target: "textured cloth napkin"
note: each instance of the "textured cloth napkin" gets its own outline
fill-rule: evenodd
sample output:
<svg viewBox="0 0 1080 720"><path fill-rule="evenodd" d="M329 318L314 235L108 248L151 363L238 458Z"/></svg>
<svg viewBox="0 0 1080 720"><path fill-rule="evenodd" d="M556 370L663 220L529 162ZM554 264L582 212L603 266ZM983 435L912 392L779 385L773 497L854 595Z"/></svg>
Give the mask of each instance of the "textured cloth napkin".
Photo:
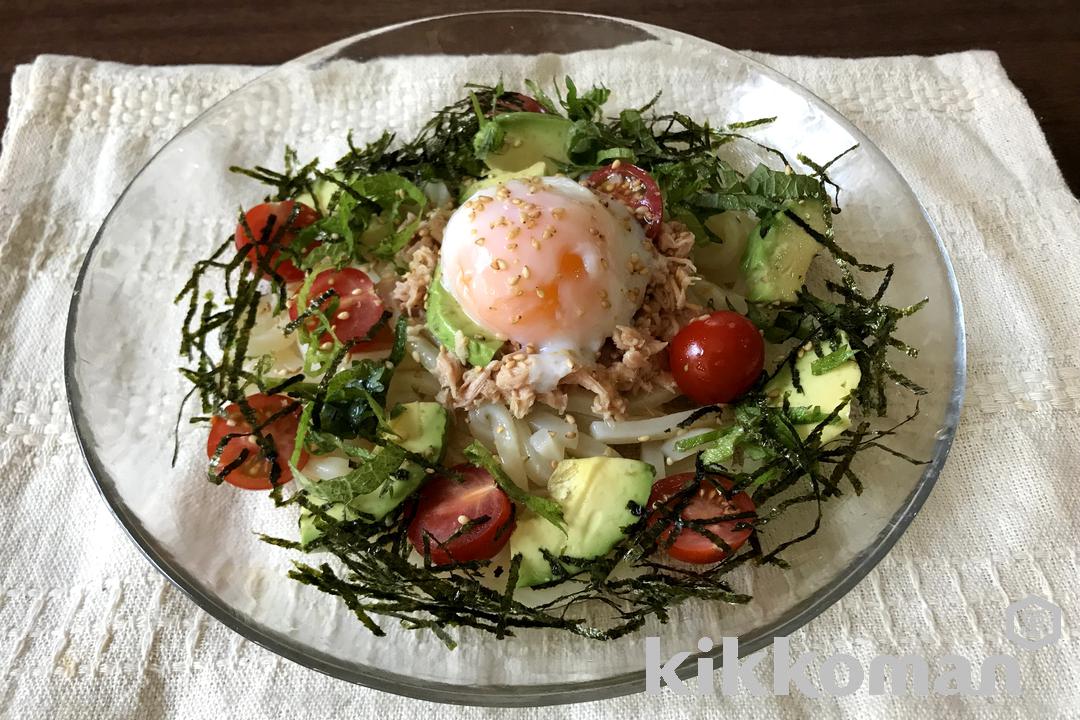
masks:
<svg viewBox="0 0 1080 720"><path fill-rule="evenodd" d="M866 687L843 699L720 697L633 696L563 708L505 711L511 716L622 717L1080 717L1080 664L1077 645L1080 442L1080 204L1070 195L1031 111L992 53L975 52L932 58L907 57L848 60L759 56L761 60L814 90L862 129L906 175L942 233L955 265L967 318L970 380L960 431L941 479L925 508L892 553L850 594L792 638L792 650L853 654L866 668L872 655L918 653L932 659L955 653L977 662L998 652L1017 656L1022 672L1024 696L900 698L869 696ZM61 384L64 314L81 259L96 229L124 186L156 149L205 108L257 72L249 68L206 67L144 68L63 57L44 57L16 71L0 169L0 481L0 715L17 718L401 717L428 715L470 718L505 712L475 708L442 708L342 683L280 659L212 621L151 568L110 515L79 458ZM1037 652L1018 649L1002 631L1006 606L1033 594L1064 609L1063 638Z"/></svg>

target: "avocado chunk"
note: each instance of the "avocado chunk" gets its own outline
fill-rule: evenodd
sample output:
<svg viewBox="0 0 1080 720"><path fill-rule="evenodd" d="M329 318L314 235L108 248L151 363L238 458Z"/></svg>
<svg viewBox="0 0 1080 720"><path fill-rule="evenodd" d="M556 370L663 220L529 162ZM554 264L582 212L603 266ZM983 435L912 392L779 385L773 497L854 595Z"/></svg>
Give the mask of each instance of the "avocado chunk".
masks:
<svg viewBox="0 0 1080 720"><path fill-rule="evenodd" d="M510 537L511 556L520 554L522 558L517 586L527 587L550 581L554 576L551 564L545 555L586 560L606 555L625 536L627 529L637 523L648 500L655 474L653 467L641 461L622 458L596 457L560 461L547 484L552 498L561 505L566 526L566 533L540 517L527 517L520 521Z"/></svg>
<svg viewBox="0 0 1080 720"><path fill-rule="evenodd" d="M342 188L336 182L323 178L318 178L312 184L310 193L306 191L296 196L296 201L314 209L322 215L326 215L333 197ZM339 181L346 182L344 174L339 171L333 171L328 174Z"/></svg>
<svg viewBox="0 0 1080 720"><path fill-rule="evenodd" d="M572 122L558 115L526 112L516 112L497 115L490 121L499 124L504 139L499 149L486 155L482 160L494 171L519 172L539 162L545 162L545 175L555 174L559 163L569 163L567 148Z"/></svg>
<svg viewBox="0 0 1080 720"><path fill-rule="evenodd" d="M520 554L522 558L516 587L529 587L553 580L553 572L551 564L544 554L545 551L556 558L560 556L565 545L567 537L562 530L544 518L534 515L528 515L517 522L510 539L511 556Z"/></svg>
<svg viewBox="0 0 1080 720"><path fill-rule="evenodd" d="M819 243L785 213L791 210L814 230L823 233L826 229L823 205L819 200L788 201L775 214L761 220L749 235L742 264L748 292L747 299L755 303L780 302L794 302L799 290L803 285L812 260L820 248Z"/></svg>
<svg viewBox="0 0 1080 720"><path fill-rule="evenodd" d="M462 201L466 200L480 190L495 187L504 182L515 179L523 179L533 177L544 176L547 170L546 163L541 160L519 171L512 172L496 170L492 170L485 176L467 186L461 196Z"/></svg>
<svg viewBox="0 0 1080 720"><path fill-rule="evenodd" d="M834 410L857 389L861 378L861 373L858 363L853 359L849 359L819 374L813 372L813 362L837 352L850 351L846 337L841 336L837 343L822 343L822 356L812 349L796 360L796 365L802 390L797 390L794 386L790 365L786 365L765 385L765 393L771 406L781 407L786 397L797 433L804 439ZM821 444L829 442L839 436L850 424L850 403L842 408L833 422L823 428L820 437ZM799 417L809 418L808 422L795 422Z"/></svg>
<svg viewBox="0 0 1080 720"><path fill-rule="evenodd" d="M755 223L751 215L741 211L727 211L710 216L704 223L704 227L717 239L696 246L691 254L696 267L704 278L719 285L729 288L733 287L742 280L741 261L744 255L750 233Z"/></svg>
<svg viewBox="0 0 1080 720"><path fill-rule="evenodd" d="M442 454L449 421L447 410L440 403L418 401L395 405L386 421L395 436L400 439L399 446L410 452L420 455L433 462L437 462Z"/></svg>
<svg viewBox="0 0 1080 720"><path fill-rule="evenodd" d="M402 448L422 456L436 463L442 455L449 423L449 414L443 406L435 402L412 402L396 405L386 420ZM427 476L424 468L407 460L403 467L407 473L405 477L391 480L390 485L353 499L349 508L340 503L334 503L323 509L338 522L355 519L362 513L372 516L376 520L381 519L417 490ZM299 523L301 544L306 546L318 538L322 533L310 512L305 509L301 511ZM319 502L314 498L309 498L314 502Z"/></svg>
<svg viewBox="0 0 1080 720"><path fill-rule="evenodd" d="M426 322L430 331L441 344L453 353L457 345L457 333L462 333L466 339L467 353L467 362L472 365L482 367L488 364L504 343L472 321L443 285L441 278L441 268L437 267L429 286L426 302Z"/></svg>
<svg viewBox="0 0 1080 720"><path fill-rule="evenodd" d="M300 541L301 545L306 547L316 540L322 535L322 531L316 524L315 518L307 508L302 508L299 519ZM346 507L340 503L334 503L327 507L323 507L324 511L338 523L357 518L355 514L347 511ZM318 498L308 498L311 502L320 506L324 504Z"/></svg>

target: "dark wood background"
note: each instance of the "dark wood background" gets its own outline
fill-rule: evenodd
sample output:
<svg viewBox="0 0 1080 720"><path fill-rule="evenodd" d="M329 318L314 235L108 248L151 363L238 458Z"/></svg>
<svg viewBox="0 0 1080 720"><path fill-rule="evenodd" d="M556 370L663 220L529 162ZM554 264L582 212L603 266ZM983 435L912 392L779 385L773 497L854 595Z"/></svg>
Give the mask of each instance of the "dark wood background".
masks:
<svg viewBox="0 0 1080 720"><path fill-rule="evenodd" d="M531 0L517 7L576 10L622 16L678 29L732 47L777 53L846 56L929 54L977 48L997 50L1009 74L1028 99L1074 192L1080 191L1080 0L832 0L828 2L791 2L787 0L678 0L668 3L655 0L589 1ZM315 2L200 0L3 0L4 27L0 41L0 102L7 106L11 74L16 64L28 62L39 53L75 54L131 63L158 64L203 63L276 64L344 36L417 17L497 7L477 0L429 0L425 2L329 0Z"/></svg>

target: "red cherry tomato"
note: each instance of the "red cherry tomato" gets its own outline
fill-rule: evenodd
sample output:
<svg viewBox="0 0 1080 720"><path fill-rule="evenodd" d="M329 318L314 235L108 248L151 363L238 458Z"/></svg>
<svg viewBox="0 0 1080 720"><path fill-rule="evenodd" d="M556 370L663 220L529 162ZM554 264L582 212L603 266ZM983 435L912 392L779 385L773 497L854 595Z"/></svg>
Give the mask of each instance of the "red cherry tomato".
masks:
<svg viewBox="0 0 1080 720"><path fill-rule="evenodd" d="M615 163L601 167L590 175L585 181L585 185L598 192L610 195L627 206L643 226L648 237L653 238L658 234L663 220L663 203L661 193L656 182L648 172L637 166L623 161L615 161Z"/></svg>
<svg viewBox="0 0 1080 720"><path fill-rule="evenodd" d="M718 311L703 319L696 319L681 329L671 342L668 349L671 371L681 391L699 404L727 403L742 395L753 386L761 374L764 363L764 342L758 329L744 316L732 311Z"/></svg>
<svg viewBox="0 0 1080 720"><path fill-rule="evenodd" d="M432 562L439 565L492 558L504 547L515 525L513 505L505 492L497 486L491 475L485 470L469 465L459 465L453 469L463 475L462 482L443 476L435 476L424 485L419 495L414 517L408 529L409 540L418 553L424 555L424 534L429 536L429 548ZM464 524L481 517L488 517L485 521L450 539Z"/></svg>
<svg viewBox="0 0 1080 720"><path fill-rule="evenodd" d="M539 103L539 102L530 96L521 93L513 92L505 92L501 94L496 102L496 112L521 112L544 113L548 112Z"/></svg>
<svg viewBox="0 0 1080 720"><path fill-rule="evenodd" d="M224 477L225 481L239 488L254 490L270 489L270 463L258 445L251 426L245 419L238 404L232 404L226 408L224 417L216 416L211 420L211 428L207 444L207 456L212 460L219 444L227 434L242 434L227 442L216 464L212 464L211 471L217 473L237 460L243 450L248 450L248 456L242 464L228 472ZM247 398L259 426L291 405L296 405L295 409L280 416L261 429L262 434L271 438L277 453L276 463L281 470L278 486L292 479L288 461L294 451L297 429L301 412L300 405L286 396L255 394ZM302 468L307 460L307 453L302 451L297 466Z"/></svg>
<svg viewBox="0 0 1080 720"><path fill-rule="evenodd" d="M744 492L739 492L727 499L708 479L703 479L689 503L680 514L681 520L700 520L755 512L756 508L751 498ZM677 526L662 531L659 539L662 545L674 531L679 533L673 543L666 549L671 557L688 563L703 564L718 562L727 556L727 552L704 534ZM682 499L674 497L694 479L694 473L681 473L664 478L654 485L647 506L649 512L648 521L650 527L660 521L663 515L655 510L662 505L672 508ZM745 519L732 519L709 524L705 528L729 545L733 554L753 532L752 517ZM728 478L721 476L710 476L726 490L731 488L733 484Z"/></svg>
<svg viewBox="0 0 1080 720"><path fill-rule="evenodd" d="M251 234L245 230L244 223L238 223L235 235L235 243L238 250L248 249L248 259L257 269L261 258L269 254L268 263L287 283L303 280L305 274L288 259L280 259L280 251L270 246L287 246L293 241L300 230L319 219L315 210L301 203L298 210L293 210L297 203L289 201L263 203L252 208L245 213L245 222Z"/></svg>
<svg viewBox="0 0 1080 720"><path fill-rule="evenodd" d="M345 268L341 270L327 270L320 273L312 283L304 309L315 299L332 288L337 294L325 300L320 307L327 315L334 332L342 343L357 339L364 338L381 317L384 311L384 306L367 274L355 268ZM393 343L393 331L384 325L370 341L360 342L352 348L351 353L371 352L391 347ZM294 320L299 316L298 297L294 296L289 303L289 316ZM310 318L305 323L310 331L318 326L317 318ZM322 333L319 343L332 342L330 333Z"/></svg>

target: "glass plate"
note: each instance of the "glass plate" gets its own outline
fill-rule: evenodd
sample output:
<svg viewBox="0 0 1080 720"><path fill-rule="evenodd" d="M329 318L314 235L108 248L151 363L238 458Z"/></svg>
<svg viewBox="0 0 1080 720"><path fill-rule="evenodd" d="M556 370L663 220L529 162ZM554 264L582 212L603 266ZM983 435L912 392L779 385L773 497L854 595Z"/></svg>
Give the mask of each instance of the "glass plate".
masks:
<svg viewBox="0 0 1080 720"><path fill-rule="evenodd" d="M71 304L65 355L69 403L83 453L107 503L149 560L208 613L246 637L295 662L355 683L414 697L454 703L524 705L578 702L640 691L644 686L643 637L660 635L665 657L680 650L696 651L698 637L738 636L745 654L801 627L846 593L889 551L929 495L947 455L958 417L964 382L963 324L955 281L944 248L908 185L880 151L833 109L793 81L731 50L658 27L582 14L523 11L454 15L401 24L343 40L274 69L225 98L170 141L135 178L113 208L85 259ZM823 161L858 143L830 172L845 191L836 236L866 261L896 263L890 298L898 305L929 296L931 304L903 325L903 338L923 351L920 358L899 363L932 391L921 401L921 414L892 440L896 448L931 462L915 467L880 453L862 470L867 489L827 503L823 531L785 554L793 569L745 568L732 582L756 598L746 606L692 603L676 608L668 625L652 624L626 638L604 643L548 631L527 631L501 643L471 631L456 631L461 646L450 652L432 635L409 633L384 620L388 638L373 637L334 599L284 578L294 554L260 543L252 531L287 536L295 532L295 518L257 493L233 492L205 483L205 429L183 423L176 466L171 465L173 424L185 389L177 373L178 330L185 310L171 303L194 261L232 231L238 206L253 204L266 191L249 179L226 171L229 166L279 165L285 144L330 163L344 152L347 129L365 141L388 127L409 137L435 110L457 97L464 82L503 80L513 88L526 76L545 82L570 74L583 86L601 82L614 90L610 108L640 105L661 89L660 105L719 123L776 115L780 119L752 134L793 157L798 151ZM793 536L811 520L795 512L783 521ZM694 674L696 654L679 669L684 678ZM895 416L913 404L905 397Z"/></svg>

